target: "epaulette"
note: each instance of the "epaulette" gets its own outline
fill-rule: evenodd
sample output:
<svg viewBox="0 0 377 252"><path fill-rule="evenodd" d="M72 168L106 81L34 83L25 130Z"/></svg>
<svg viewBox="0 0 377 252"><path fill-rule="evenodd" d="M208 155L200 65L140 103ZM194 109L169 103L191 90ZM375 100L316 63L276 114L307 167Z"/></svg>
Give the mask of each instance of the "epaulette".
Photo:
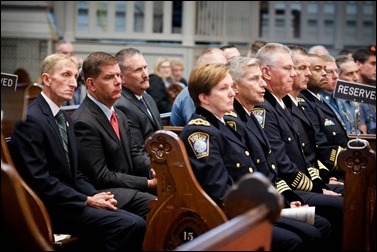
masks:
<svg viewBox="0 0 377 252"><path fill-rule="evenodd" d="M238 117L236 113L232 111L228 112L226 112L225 115L237 118Z"/></svg>
<svg viewBox="0 0 377 252"><path fill-rule="evenodd" d="M197 125L210 126L210 123L206 120L199 118L195 119L194 119L190 121L189 121L188 125Z"/></svg>
<svg viewBox="0 0 377 252"><path fill-rule="evenodd" d="M264 128L265 124L266 110L263 108L254 108L252 111L252 112L258 121L261 127Z"/></svg>

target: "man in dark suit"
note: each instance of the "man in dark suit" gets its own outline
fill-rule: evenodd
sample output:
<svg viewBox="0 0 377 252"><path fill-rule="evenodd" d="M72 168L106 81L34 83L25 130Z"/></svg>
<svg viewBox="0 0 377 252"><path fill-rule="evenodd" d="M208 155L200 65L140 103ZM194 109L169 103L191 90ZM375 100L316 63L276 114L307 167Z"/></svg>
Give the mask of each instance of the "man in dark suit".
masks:
<svg viewBox="0 0 377 252"><path fill-rule="evenodd" d="M108 251L121 251L130 250L141 251L146 224L141 217L116 207L117 202L112 193L106 191L99 193L87 180L78 169L78 157L72 119L61 110L62 103L70 100L77 85L78 69L77 63L69 56L61 54L53 54L44 59L41 70L41 78L44 86L42 92L28 108L26 121L20 122L16 124L12 135L11 146L12 159L21 175L43 201L51 218L55 233L69 233L87 239L91 247ZM59 125L56 115L62 115L63 124Z"/></svg>
<svg viewBox="0 0 377 252"><path fill-rule="evenodd" d="M114 106L116 107L126 114L130 128L133 141L137 146L142 147L138 155L135 159L135 174L142 176L149 177L150 172L150 158L145 149L145 141L152 133L163 128L158 108L152 96L145 92L149 87L149 77L146 60L140 51L134 48L127 48L119 51L115 55L122 73L122 95L117 101Z"/></svg>
<svg viewBox="0 0 377 252"><path fill-rule="evenodd" d="M107 53L101 52L96 52L91 54L84 60L83 67L83 71L88 92L87 96L76 111L72 114L77 142L79 157L79 163L83 173L86 174L95 187L99 190L109 190L114 194L118 201L118 207L129 211L145 218L149 210L149 204L151 200L155 199L155 196L146 192L155 190L157 183L157 178L154 177L150 179L135 175L135 168L133 164L134 148L131 132L125 115L113 106L116 101L121 95L121 72L117 61L115 57ZM114 129L110 120L118 121L117 129Z"/></svg>

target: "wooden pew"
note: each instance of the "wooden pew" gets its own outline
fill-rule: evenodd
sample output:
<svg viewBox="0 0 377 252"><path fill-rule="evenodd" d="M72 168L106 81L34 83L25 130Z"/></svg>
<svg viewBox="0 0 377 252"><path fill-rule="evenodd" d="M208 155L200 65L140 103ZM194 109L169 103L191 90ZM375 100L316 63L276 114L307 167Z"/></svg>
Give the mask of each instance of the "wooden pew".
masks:
<svg viewBox="0 0 377 252"><path fill-rule="evenodd" d="M242 214L247 214L242 221L248 228L264 223L260 234L266 234L266 239L262 239L265 243L262 247L270 246L269 232L270 228L269 218L274 219L280 214L281 205L276 203L280 197L272 193L266 195L267 190L266 184L271 186L267 179L262 183L260 179L249 179L246 184L241 182L236 188L234 193L232 189L224 202L225 212L206 194L197 181L191 167L184 144L174 132L163 130L154 132L146 141L146 148L151 157L151 167L155 170L158 180L157 192L158 200L151 202L151 209L147 217L147 229L144 241L144 251L152 250L156 251L171 250L206 233L222 224L227 223L228 219ZM258 211L247 213L245 212L254 207L258 207ZM269 187L269 192L277 192ZM236 235L240 236L239 230ZM238 223L239 219L234 221Z"/></svg>
<svg viewBox="0 0 377 252"><path fill-rule="evenodd" d="M26 113L27 105L34 100L41 90L41 86L33 84L18 91L5 90L8 95L3 97L3 88L2 91L2 110L5 116L6 121L5 128L2 120L1 137L1 165L2 169L1 196L1 213L2 228L10 235L9 239L5 239L5 243L9 242L9 247L19 248L19 250L66 250L79 248L79 240L77 237L69 236L64 240L56 241L49 215L42 201L38 196L21 177L15 166L9 151L8 145L11 138L11 132L16 121L26 119ZM19 100L21 95L24 100Z"/></svg>
<svg viewBox="0 0 377 252"><path fill-rule="evenodd" d="M151 157L151 167L155 170L158 180L157 193L158 199L150 204L151 209L147 217L147 229L144 241L144 251L152 250L156 251L160 250L171 250L185 242L189 241L213 228L222 224L228 220L222 209L206 194L197 181L193 172L183 143L176 134L170 131L160 130L152 134L146 141L146 149L149 153Z"/></svg>
<svg viewBox="0 0 377 252"><path fill-rule="evenodd" d="M3 234L6 238L3 243L3 247L11 248L15 250L46 251L53 251L53 235L51 227L51 222L46 211L40 201L37 203L36 208L31 208L27 189L20 178L18 173L12 165L6 164L1 161L1 209ZM36 213L38 209L40 212Z"/></svg>
<svg viewBox="0 0 377 252"><path fill-rule="evenodd" d="M231 219L223 224L184 244L175 249L175 251L268 251L271 249L272 231L272 223L280 216L280 212L283 204L280 195L271 185L267 178L259 173L254 173L243 176L238 183L226 194L224 202L224 210L227 216Z"/></svg>
<svg viewBox="0 0 377 252"><path fill-rule="evenodd" d="M164 130L171 131L175 133L179 136L183 129L183 127L181 126L174 126L164 125L163 128Z"/></svg>
<svg viewBox="0 0 377 252"><path fill-rule="evenodd" d="M344 171L345 175L344 197L343 220L343 242L342 247L344 251L376 251L376 161L376 153L370 146L368 140L357 138L349 141L347 147L343 151L339 153L337 162L339 167Z"/></svg>
<svg viewBox="0 0 377 252"><path fill-rule="evenodd" d="M161 122L162 120L162 125L167 126L169 125L170 120L171 112L166 112L168 113L164 113L160 114Z"/></svg>
<svg viewBox="0 0 377 252"><path fill-rule="evenodd" d="M360 135L354 134L348 134L348 138L351 140L356 139L364 139L368 141L370 146L372 150L376 151L376 134L358 134Z"/></svg>

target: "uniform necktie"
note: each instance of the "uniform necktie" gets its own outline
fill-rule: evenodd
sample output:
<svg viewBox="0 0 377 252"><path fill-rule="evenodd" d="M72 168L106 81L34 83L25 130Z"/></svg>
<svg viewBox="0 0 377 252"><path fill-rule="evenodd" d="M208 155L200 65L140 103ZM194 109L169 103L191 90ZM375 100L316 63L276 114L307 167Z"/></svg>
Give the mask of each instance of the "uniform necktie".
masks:
<svg viewBox="0 0 377 252"><path fill-rule="evenodd" d="M63 146L66 156L69 165L70 163L69 152L68 143L67 128L66 121L63 114L62 110L59 110L59 111L55 117L56 119L57 124L59 128L60 135L62 140Z"/></svg>
<svg viewBox="0 0 377 252"><path fill-rule="evenodd" d="M119 139L120 139L119 126L117 116L115 112L116 111L112 111L112 116L111 114L110 122L113 128Z"/></svg>

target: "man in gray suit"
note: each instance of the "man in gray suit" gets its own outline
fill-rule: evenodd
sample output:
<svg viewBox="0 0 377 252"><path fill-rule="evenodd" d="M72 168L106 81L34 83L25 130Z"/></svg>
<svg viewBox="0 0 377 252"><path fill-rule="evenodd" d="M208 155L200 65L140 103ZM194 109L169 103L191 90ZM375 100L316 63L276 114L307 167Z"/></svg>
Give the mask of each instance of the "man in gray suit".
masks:
<svg viewBox="0 0 377 252"><path fill-rule="evenodd" d="M163 128L158 108L152 96L145 92L149 87L149 77L146 60L140 51L134 48L126 48L128 49L123 49L116 53L115 57L117 58L122 75L122 95L117 101L114 106L116 107L126 114L131 131L132 138L136 147L141 147L135 160L135 174L142 176L149 177L154 176L153 170L150 170L150 158L144 147L146 139L154 132Z"/></svg>
<svg viewBox="0 0 377 252"><path fill-rule="evenodd" d="M147 192L155 191L157 184L157 178L148 179L135 174L136 167L133 166L134 153L131 132L125 115L113 106L116 101L121 95L121 74L119 66L115 57L107 53L101 52L94 52L85 59L83 65L83 71L88 92L87 96L76 111L71 115L74 122L75 133L78 141L79 164L82 170L98 190L108 190L112 192L117 200L119 208L129 211L145 218L149 210L149 202L157 197ZM114 129L110 120L118 121L118 128ZM112 116L115 112L116 116Z"/></svg>

